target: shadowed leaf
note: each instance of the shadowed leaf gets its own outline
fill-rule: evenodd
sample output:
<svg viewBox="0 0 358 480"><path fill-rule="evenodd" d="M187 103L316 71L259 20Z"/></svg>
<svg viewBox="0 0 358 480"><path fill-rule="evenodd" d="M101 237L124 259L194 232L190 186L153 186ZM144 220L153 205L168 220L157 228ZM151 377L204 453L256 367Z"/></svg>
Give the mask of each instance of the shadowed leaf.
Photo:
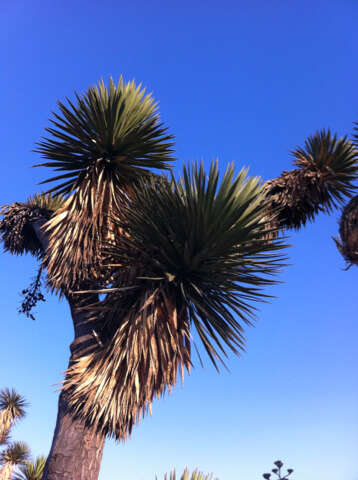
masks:
<svg viewBox="0 0 358 480"><path fill-rule="evenodd" d="M58 208L62 206L64 202L64 196L54 197L51 194L41 193L28 198L26 202L16 202L10 205L5 205L0 208L0 213L3 217L0 221L0 238L3 243L4 249L13 254L21 255L28 252L37 258L41 258L44 254L43 247L38 238L33 228L34 222L48 220Z"/></svg>

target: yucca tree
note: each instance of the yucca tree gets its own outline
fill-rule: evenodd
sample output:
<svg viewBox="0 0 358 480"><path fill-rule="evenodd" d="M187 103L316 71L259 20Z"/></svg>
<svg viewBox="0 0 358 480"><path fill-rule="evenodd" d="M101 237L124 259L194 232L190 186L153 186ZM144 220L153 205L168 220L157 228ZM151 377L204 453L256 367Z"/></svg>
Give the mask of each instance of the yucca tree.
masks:
<svg viewBox="0 0 358 480"><path fill-rule="evenodd" d="M212 316L202 319L204 326L192 312L214 312L220 305L222 315L225 303L225 288L222 279L230 278L228 270L216 279L215 261L219 262L219 269L224 267L223 257L216 256L219 243L224 246L234 272L245 271L245 279L236 276L236 282L257 284L249 277L250 265L240 266L231 260L229 245L225 240L227 234L242 252L241 262L245 260L243 244L253 246L245 236L232 237L230 221L235 224L235 217L225 217L229 223L220 224L220 209L230 204L233 212L239 213L242 205L254 205L259 192L250 192L247 199L243 200L233 179L233 169L228 170L222 181L222 189L217 192L218 180L217 166L213 165L207 179L203 169L184 170L182 182L153 179L151 183L140 184L132 190L132 202L122 208L122 217L113 221L121 232L113 246L107 245L103 255L114 279L105 300L92 308L92 317L100 320L106 327L99 336L98 343L105 346L77 360L69 369L64 388L72 393L69 400L73 413L89 424L120 439L125 437L132 427L151 406L153 399L175 384L177 367L189 369L191 361L190 350L190 325L194 325L215 367L218 353L210 342L211 334L216 343L220 337L234 351L243 346L227 341L228 329L215 319L211 326ZM266 232L266 238L274 238L280 229L297 228L313 218L320 210L330 211L354 191L353 183L357 170L357 157L353 145L324 131L308 138L304 149L300 148L293 152L298 169L284 173L283 177L266 183L260 195L261 208L257 213L256 221ZM249 306L244 302L234 306L227 302L244 323L248 323ZM181 336L165 327L171 315L175 316ZM165 356L161 357L162 349L155 338L163 338L163 330L167 336ZM212 304L208 303L208 290L219 294ZM243 293L229 284L229 293L238 296ZM194 268L196 284L191 277L185 279L186 273ZM200 271L200 260L211 265L207 270ZM234 323L231 335L242 331L242 327ZM196 252L195 260L191 259L190 252ZM111 265L121 265L116 272ZM273 244L267 243L265 247L275 248ZM180 285L176 278L185 278ZM263 232L256 231L249 234L259 235ZM138 353L137 342L143 347ZM183 285L190 285L188 292ZM117 412L121 405L121 417ZM243 181L239 175L238 184ZM189 264L193 261L195 268Z"/></svg>
<svg viewBox="0 0 358 480"><path fill-rule="evenodd" d="M116 86L111 79L107 89L102 82L76 98L76 102L59 103L59 113L54 115L48 137L37 148L46 160L41 165L55 169L55 185L48 195L66 195L58 209L45 207L42 216L38 214L39 205L13 204L4 208L0 231L6 249L15 254L28 252L40 259L48 274L47 282L53 290L66 297L70 305L75 332L69 367L60 401L53 443L42 479L95 480L98 476L105 435L125 438L141 415L150 410L153 397L161 395L176 383L177 369L189 369L191 364L192 330L196 330L210 358L217 366L228 348L238 353L244 346L243 330L253 319L253 302L264 298L261 288L272 282L281 262L279 230L303 225L322 209L328 211L352 193L357 170L357 157L354 147L346 139L338 139L327 132L321 132L309 139L306 147L295 152L296 169L264 185L263 190L256 179L249 179L244 171L235 177L231 167L221 179L214 164L207 176L201 167L185 168L182 181L160 176L161 170L169 168L172 157L173 140L161 123L153 98L132 82L125 84L122 79ZM17 214L19 205L26 218ZM98 293L105 294L100 302Z"/></svg>
<svg viewBox="0 0 358 480"><path fill-rule="evenodd" d="M0 444L4 444L8 442L8 438L11 427L15 423L19 420L25 417L27 404L26 399L13 389L6 388L0 391Z"/></svg>
<svg viewBox="0 0 358 480"><path fill-rule="evenodd" d="M46 456L38 456L34 461L26 460L23 465L21 465L13 475L12 480L41 480L46 462Z"/></svg>
<svg viewBox="0 0 358 480"><path fill-rule="evenodd" d="M83 304L95 301L97 295L89 295L80 299L72 297L71 290L97 285L102 279L100 248L102 241L109 241L113 235L111 217L124 204L130 199L132 185L142 177L148 176L153 169L168 169L172 158L173 139L160 122L157 107L151 95L133 82L125 83L121 78L117 86L110 80L108 88L101 81L97 87L92 87L80 97L76 94L76 105L69 100L66 104L59 102L59 113L52 118L51 138L42 140L37 149L46 160L42 165L53 167L59 173L51 180L60 181L52 190L56 195L66 194L68 200L54 213L48 208L40 219L35 206L33 217L28 216L29 235L21 237L24 229L20 222L19 247L10 235L15 225L11 221L16 204L4 208L0 230L6 249L14 253L29 252L43 259L43 265L48 271L48 283L51 288L68 299L75 328L75 339L71 346L71 361L86 349L97 327L96 322L86 323L87 315L80 310ZM44 475L45 478L74 478L90 480L98 477L104 441L103 434L96 435L80 423L74 421L68 409L65 395L60 395L59 410L53 443ZM48 213L51 218L44 229L40 229L49 218ZM38 242L31 243L31 236L35 236ZM20 204L26 209L28 204Z"/></svg>
<svg viewBox="0 0 358 480"><path fill-rule="evenodd" d="M204 474L204 473L197 470L194 471L190 474L189 470L186 468L183 473L180 477L177 477L176 470L174 469L171 473L170 471L169 475L165 473L164 480L214 480L213 474ZM157 476L156 479L157 480Z"/></svg>
<svg viewBox="0 0 358 480"><path fill-rule="evenodd" d="M12 442L5 450L0 453L0 464L1 468L0 473L0 480L11 480L14 468L23 465L29 456L29 449L27 445L23 442Z"/></svg>

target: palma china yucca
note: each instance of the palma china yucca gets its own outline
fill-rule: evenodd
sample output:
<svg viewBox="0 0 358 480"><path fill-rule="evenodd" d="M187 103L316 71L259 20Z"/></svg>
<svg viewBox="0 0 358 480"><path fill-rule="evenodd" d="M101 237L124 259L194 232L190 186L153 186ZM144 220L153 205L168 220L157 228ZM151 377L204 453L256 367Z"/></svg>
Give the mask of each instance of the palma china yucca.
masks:
<svg viewBox="0 0 358 480"><path fill-rule="evenodd" d="M5 450L0 453L0 476L1 480L11 480L15 468L24 464L28 460L29 456L29 449L27 445L23 442L16 441L8 444Z"/></svg>
<svg viewBox="0 0 358 480"><path fill-rule="evenodd" d="M50 185L48 190L25 201L18 200L1 208L0 231L4 249L14 254L31 253L39 262L39 272L34 283L26 290L22 311L32 318L31 309L40 297L41 275L51 291L66 299L70 306L75 335L59 401L57 421L52 445L42 476L42 480L94 480L98 478L105 438L126 439L143 415L152 410L153 400L172 388L193 364L192 335L195 331L209 360L219 369L229 350L239 354L245 345L244 330L255 321L256 303L267 298L263 288L277 282L277 275L285 261L283 230L299 228L321 211L330 212L353 195L358 170L356 148L350 141L323 130L308 138L304 146L292 152L295 168L262 185L259 178L249 176L248 171L231 165L222 173L214 161L207 172L201 164L186 165L177 179L170 170L174 160L174 138L160 119L157 104L151 95L133 81L127 83L121 78L116 85L111 78L107 86L102 81L81 95L58 103L58 110L51 118L46 137L37 144L36 150L44 159L36 165L54 172L41 183Z"/></svg>
<svg viewBox="0 0 358 480"><path fill-rule="evenodd" d="M41 480L46 462L46 457L42 456L38 456L35 460L25 460L23 464L19 466L17 470L13 476L13 480Z"/></svg>
<svg viewBox="0 0 358 480"><path fill-rule="evenodd" d="M42 456L32 459L29 448L26 443L17 441L12 441L11 437L12 429L18 421L24 419L28 403L23 396L14 389L5 388L0 391L0 480L41 480L46 461L46 457Z"/></svg>
<svg viewBox="0 0 358 480"><path fill-rule="evenodd" d="M8 436L9 436L11 427L18 421L24 418L26 414L27 403L24 397L19 394L18 392L13 389L6 388L0 391L0 444L6 444Z"/></svg>

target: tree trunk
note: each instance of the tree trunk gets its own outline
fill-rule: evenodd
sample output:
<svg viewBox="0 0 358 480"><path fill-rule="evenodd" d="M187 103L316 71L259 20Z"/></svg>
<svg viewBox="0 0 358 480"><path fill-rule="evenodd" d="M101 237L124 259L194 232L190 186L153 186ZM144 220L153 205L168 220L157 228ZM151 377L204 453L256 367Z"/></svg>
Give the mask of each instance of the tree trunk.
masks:
<svg viewBox="0 0 358 480"><path fill-rule="evenodd" d="M0 471L0 480L11 480L12 473L13 469L13 466L10 464L8 463L4 465Z"/></svg>
<svg viewBox="0 0 358 480"><path fill-rule="evenodd" d="M78 419L74 419L67 408L66 395L61 393L59 399L58 413L52 446L44 470L42 480L97 480L100 468L105 440L104 436L87 427ZM89 323L85 312L78 310L80 306L94 302L98 297L85 295L85 299L81 296L76 298L68 297L75 331L75 338L71 346L70 364L77 357L89 351L94 344L94 339L92 332L96 327L95 322Z"/></svg>
<svg viewBox="0 0 358 480"><path fill-rule="evenodd" d="M66 409L66 401L61 393L59 400L59 406L57 419L52 446L45 467L42 480L58 480L62 479L75 480L97 480L99 473L102 457L105 439L101 434L96 434L82 424L79 420L73 419Z"/></svg>
<svg viewBox="0 0 358 480"><path fill-rule="evenodd" d="M100 468L105 440L104 436L85 426L80 420L73 418L67 407L66 395L62 392L59 398L57 419L52 444L43 473L42 480L97 480ZM69 303L74 327L74 340L70 346L71 352L69 364L77 357L89 352L95 344L95 339L92 332L98 328L95 321L89 322L86 312L79 308L98 301L98 295L68 295L67 299ZM33 228L45 251L48 246L48 241L41 227L46 222L42 220L33 223Z"/></svg>
<svg viewBox="0 0 358 480"><path fill-rule="evenodd" d="M12 425L10 416L6 410L2 410L4 411L0 411L0 445L7 443L7 439ZM1 476L0 479L1 480Z"/></svg>

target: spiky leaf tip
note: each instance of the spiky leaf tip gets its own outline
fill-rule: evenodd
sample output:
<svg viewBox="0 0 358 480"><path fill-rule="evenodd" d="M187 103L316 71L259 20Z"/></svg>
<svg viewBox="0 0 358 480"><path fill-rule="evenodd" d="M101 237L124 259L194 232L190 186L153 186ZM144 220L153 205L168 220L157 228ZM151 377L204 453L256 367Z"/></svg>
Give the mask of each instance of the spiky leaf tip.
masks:
<svg viewBox="0 0 358 480"><path fill-rule="evenodd" d="M53 213L64 205L66 198L62 195L55 195L50 193L44 192L34 194L29 197L25 203L25 205L36 207L40 209L48 212Z"/></svg>
<svg viewBox="0 0 358 480"><path fill-rule="evenodd" d="M170 472L168 477L167 472L164 476L164 480L178 480L191 480L214 480L213 474L205 474L197 469L195 470L190 474L190 473L187 467L184 471L183 474L179 477L181 478L177 477L176 471L175 469ZM215 480L218 480L217 477ZM156 479L157 480L157 476Z"/></svg>
<svg viewBox="0 0 358 480"><path fill-rule="evenodd" d="M106 252L110 262L121 265L121 269L138 272L132 282L133 294L119 290L109 294L105 302L131 302L141 290L168 292L187 312L213 362L220 357L214 344L223 352L221 341L235 352L243 348L242 327L236 319L250 325L255 309L251 303L265 299L262 287L275 283L274 275L280 270L283 258L280 251L285 246L282 240L266 241L265 232L271 220L266 214L259 179L247 177L247 171L243 170L235 177L233 164L228 168L220 182L217 162L212 164L208 176L202 165L184 169L183 176L179 181L162 179L144 183L134 190L134 202L124 209L121 225L128 234L119 236L117 245L111 245ZM125 286L120 283L117 288Z"/></svg>
<svg viewBox="0 0 358 480"><path fill-rule="evenodd" d="M67 99L67 104L58 101L59 113L53 113L53 117L50 121L53 126L45 129L51 136L38 143L38 147L35 151L48 161L35 165L53 168L58 174L42 183L54 182L58 183L50 191L67 194L79 186L86 177L88 171L96 167L96 172L105 171L114 173L122 185L126 185L139 176L147 174L152 169L168 169L173 157L173 136L167 133L167 129L159 120L158 108L151 94L146 94L140 83L137 87L134 80L125 84L122 76L116 86L111 77L107 88L102 80L95 86L91 87L81 96L76 93L76 102Z"/></svg>

